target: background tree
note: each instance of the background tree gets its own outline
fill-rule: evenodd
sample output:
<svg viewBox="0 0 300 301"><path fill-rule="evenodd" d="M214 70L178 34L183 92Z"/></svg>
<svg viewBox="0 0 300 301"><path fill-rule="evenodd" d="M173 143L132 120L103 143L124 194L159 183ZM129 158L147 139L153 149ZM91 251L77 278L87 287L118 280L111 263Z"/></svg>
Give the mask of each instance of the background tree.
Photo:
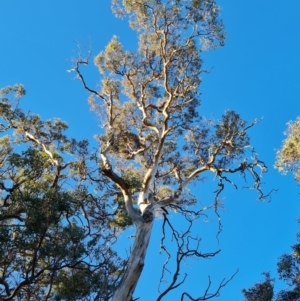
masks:
<svg viewBox="0 0 300 301"><path fill-rule="evenodd" d="M284 140L282 148L278 151L277 156L277 161L275 167L281 172L285 173L292 172L294 176L296 181L300 181L300 118L298 117L295 122L289 122L287 132L286 131L287 138Z"/></svg>
<svg viewBox="0 0 300 301"><path fill-rule="evenodd" d="M265 277L264 281L260 282L256 284L248 290L244 289L242 291L246 300L249 301L270 301L273 299L274 291L273 292L274 286L274 280L270 278L270 274L268 273L263 273Z"/></svg>
<svg viewBox="0 0 300 301"><path fill-rule="evenodd" d="M242 291L246 301L300 301L300 244L299 240L300 236L300 233L298 233L297 238L297 242L292 248L292 252L289 254L285 254L280 257L277 266L277 271L280 279L286 283L287 288L280 291L276 293L274 287L274 279L271 279L269 273L264 273L265 277L264 281L258 283L248 289L243 289Z"/></svg>
<svg viewBox="0 0 300 301"><path fill-rule="evenodd" d="M0 287L0 300L109 300L118 281L124 263L111 248L116 240L116 229L110 226L116 218L106 207L106 199L111 197L107 194L91 194L90 191L104 190L104 186L109 185L95 166L98 161L96 153L88 149L88 142L69 139L65 136L66 124L60 120L42 121L38 115L24 113L19 107L19 100L25 93L23 86L18 85L0 90L0 114L1 118L0 129L3 135L0 139ZM109 188L108 193L114 195L114 190Z"/></svg>
<svg viewBox="0 0 300 301"><path fill-rule="evenodd" d="M296 301L300 300L300 232L297 235L297 243L291 247L293 251L289 254L285 254L280 257L277 264L277 271L280 279L284 281L287 285L287 289L282 290L277 293L274 292L274 279L270 279L270 273L265 273L265 281L256 284L248 290L244 289L242 291L246 300L249 301L255 300L260 301ZM281 149L277 153L277 159L275 167L282 173L292 172L296 181L299 182L300 178L300 117L294 122L289 122L287 132L285 133L287 137L284 141Z"/></svg>
<svg viewBox="0 0 300 301"><path fill-rule="evenodd" d="M167 255L168 260L162 268L162 281L172 257L164 241L169 234L176 243L177 251L173 255L176 264L172 279L156 300L160 300L169 292L183 284L187 277L180 274L182 264L188 257L211 258L220 251L206 252L199 251L200 237L191 237L191 228L194 221L211 208L219 219L220 194L227 183L236 186L231 178L233 174L251 177L261 200L265 197L260 188L260 174L266 171L264 163L258 159L254 150L251 146L248 131L257 121L248 124L235 111L228 111L218 120L207 120L198 112L202 67L201 52L224 44L223 24L219 19L219 8L214 1L190 1L185 0L169 1L128 1L113 1L115 14L122 17L128 17L132 28L137 31L139 43L137 51L125 51L118 38L114 36L105 49L94 58L102 77L100 89L93 89L88 86L80 69L82 65L87 65L89 56L77 58L73 69L90 94L89 101L92 109L99 115L103 131L96 137L100 147L95 150L88 149L88 142L67 138L63 131L68 127L61 120L43 121L36 115L23 113L18 106L19 99L25 92L22 86L8 87L2 91L1 110L2 124L0 129L8 135L1 140L1 233L1 296L3 300L111 300L131 300L142 271L155 217L160 216L163 220L161 248ZM202 182L204 173L212 173L218 180L216 195L211 206L202 207L190 190L191 184ZM125 261L119 258L112 248L117 239L117 234L133 224L136 230L135 239L129 258ZM181 299L206 300L219 295L221 288L228 282L224 279L214 292L210 291L210 283L202 296L193 297L187 292L182 292ZM181 214L187 229L177 229L166 213L175 211ZM15 93L16 99L8 99L11 92Z"/></svg>

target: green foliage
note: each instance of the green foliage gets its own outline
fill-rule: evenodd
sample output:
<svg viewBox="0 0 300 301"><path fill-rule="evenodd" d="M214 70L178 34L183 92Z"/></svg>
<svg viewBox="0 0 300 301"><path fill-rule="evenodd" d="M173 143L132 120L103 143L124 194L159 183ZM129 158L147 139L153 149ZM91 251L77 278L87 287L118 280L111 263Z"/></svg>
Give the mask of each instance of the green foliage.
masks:
<svg viewBox="0 0 300 301"><path fill-rule="evenodd" d="M245 301L272 301L273 299L273 294L274 280L270 278L270 274L268 273L264 273L265 279L261 282L256 284L248 290L244 289L242 291L244 295L245 299Z"/></svg>
<svg viewBox="0 0 300 301"><path fill-rule="evenodd" d="M1 125L0 131L4 134L0 139L0 296L6 300L85 300L95 294L100 294L99 300L109 300L125 263L110 249L115 239L115 231L111 226L105 210L105 197L90 194L89 189L102 190L102 183L109 186L95 167L98 166L96 154L88 150L88 142L68 139L64 132L67 128L67 124L57 119L44 121L38 115L26 114L19 107L20 97L26 93L22 85L1 89L0 111ZM107 196L107 205L112 200ZM101 288L99 282L104 283Z"/></svg>
<svg viewBox="0 0 300 301"><path fill-rule="evenodd" d="M15 94L16 98L19 98L25 95L26 93L24 86L20 84L17 84L13 86L8 86L4 88L0 89L0 97L6 96L10 94ZM1 104L0 108L1 107L5 105L7 99L5 97L4 100L4 104Z"/></svg>
<svg viewBox="0 0 300 301"><path fill-rule="evenodd" d="M214 1L138 1L125 1L113 0L114 12L119 16L128 18L133 29L138 32L139 42L137 52L126 51L118 38L114 36L103 51L98 54L94 61L103 77L100 92L107 109L103 115L103 106L95 105L95 98L91 101L92 107L101 118L106 132L98 137L103 152L110 143L109 155L113 157L113 163L124 166L128 164L127 160L134 160L142 179L149 167L154 164L154 159L160 139L159 135L165 129L169 130L162 146L162 158L159 168L158 174L167 174L163 177L157 177L157 186L174 184L174 175L167 172L177 166L183 181L195 169L212 160L215 168L224 168L235 162L242 159L250 145L250 139L246 132L255 122L249 125L234 111L227 111L218 122L210 123L202 120L198 113L202 67L201 44L207 49L223 45L225 36L222 23L219 18L219 8ZM177 138L187 131L184 148ZM189 158L181 154L188 153Z"/></svg>
<svg viewBox="0 0 300 301"><path fill-rule="evenodd" d="M100 52L95 58L94 62L96 66L98 66L100 73L104 73L106 70L110 70L111 72L115 72L123 65L125 61L124 52L122 45L116 36L114 36L108 44L104 52ZM107 79L105 79L103 83L105 87L109 90L110 90L110 85L112 82ZM117 87L112 87L115 88Z"/></svg>
<svg viewBox="0 0 300 301"><path fill-rule="evenodd" d="M277 156L277 161L275 167L280 171L284 173L291 172L293 173L296 180L299 181L300 179L300 118L296 118L298 119L294 122L289 122L287 132L286 131L287 138L284 140L282 148L278 151Z"/></svg>
<svg viewBox="0 0 300 301"><path fill-rule="evenodd" d="M218 146L222 140L224 144L224 149L223 149L227 156L232 158L243 155L245 153L245 149L250 143L249 137L246 134L246 123L236 112L232 111L228 111L221 117L220 124L216 125L216 136L218 139Z"/></svg>
<svg viewBox="0 0 300 301"><path fill-rule="evenodd" d="M133 224L132 220L126 211L124 199L122 195L118 193L114 201L115 210L113 214L113 216L110 220L110 226L114 228L120 229L124 229L129 226L132 226Z"/></svg>
<svg viewBox="0 0 300 301"><path fill-rule="evenodd" d="M97 290L99 285L101 282L101 277L98 273L94 273L93 271L88 269L85 265L78 265L76 268L59 272L56 278L55 277L54 285L57 286L55 295L54 300L56 301L60 301L64 300L69 301L81 299L90 296L91 292Z"/></svg>
<svg viewBox="0 0 300 301"><path fill-rule="evenodd" d="M299 233L298 236L298 240L296 245L292 246L292 254L285 254L280 257L277 265L277 269L280 279L284 281L288 285L288 289L280 291L276 300L280 301L291 300L300 300L300 284L299 280L300 274L300 259L299 252L300 248Z"/></svg>
<svg viewBox="0 0 300 301"><path fill-rule="evenodd" d="M280 291L276 293L274 290L274 279L271 279L269 273L264 273L265 277L264 281L256 284L248 290L242 289L246 301L250 301L299 301L300 299L300 281L299 283L300 275L300 233L298 233L297 238L297 242L292 248L292 252L289 254L285 254L280 257L277 264L277 271L280 279L285 282L287 288Z"/></svg>
<svg viewBox="0 0 300 301"><path fill-rule="evenodd" d="M121 173L124 180L128 187L128 188L132 194L141 191L142 187L142 175L140 174L138 169L135 169L133 165L129 165L126 169L123 169Z"/></svg>

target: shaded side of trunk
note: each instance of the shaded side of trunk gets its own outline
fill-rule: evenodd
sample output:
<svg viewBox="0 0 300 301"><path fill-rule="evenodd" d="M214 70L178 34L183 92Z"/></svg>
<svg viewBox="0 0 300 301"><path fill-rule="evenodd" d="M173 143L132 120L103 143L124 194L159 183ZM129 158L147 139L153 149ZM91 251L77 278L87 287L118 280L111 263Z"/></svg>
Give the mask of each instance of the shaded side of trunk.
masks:
<svg viewBox="0 0 300 301"><path fill-rule="evenodd" d="M144 267L145 258L147 249L149 244L153 222L153 221L146 223L137 223L137 229L135 239L125 272L120 283L115 292L112 301L131 301L134 291L139 280L141 274Z"/></svg>

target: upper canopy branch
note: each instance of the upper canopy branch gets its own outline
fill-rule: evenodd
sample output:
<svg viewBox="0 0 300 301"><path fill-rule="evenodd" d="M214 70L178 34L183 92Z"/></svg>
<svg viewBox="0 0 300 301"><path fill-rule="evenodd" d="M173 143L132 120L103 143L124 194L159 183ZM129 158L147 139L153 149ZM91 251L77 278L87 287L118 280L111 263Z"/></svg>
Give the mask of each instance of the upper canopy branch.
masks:
<svg viewBox="0 0 300 301"><path fill-rule="evenodd" d="M80 65L88 65L88 58L84 59L77 59L75 62L75 67L67 71L74 71L77 73L77 77L79 78L83 85L85 89L94 95L102 99L107 103L108 102L106 98L98 92L95 90L88 87L82 74L80 71Z"/></svg>
<svg viewBox="0 0 300 301"><path fill-rule="evenodd" d="M57 166L59 166L59 164L58 160L54 159L52 152L47 149L44 143L42 143L36 138L31 134L25 131L25 136L30 140L41 146L42 146L43 149L48 156L49 156L51 163Z"/></svg>

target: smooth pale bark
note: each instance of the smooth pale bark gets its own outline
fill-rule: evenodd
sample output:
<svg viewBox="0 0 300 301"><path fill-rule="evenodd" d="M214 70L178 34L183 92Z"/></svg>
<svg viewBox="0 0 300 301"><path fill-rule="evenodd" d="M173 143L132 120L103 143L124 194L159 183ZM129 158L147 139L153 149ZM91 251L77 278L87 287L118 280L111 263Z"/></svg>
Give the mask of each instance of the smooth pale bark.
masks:
<svg viewBox="0 0 300 301"><path fill-rule="evenodd" d="M146 252L149 244L153 222L153 221L149 222L143 223L138 223L137 226L135 239L125 272L119 285L114 294L112 301L132 301L132 296L144 267L145 261Z"/></svg>

